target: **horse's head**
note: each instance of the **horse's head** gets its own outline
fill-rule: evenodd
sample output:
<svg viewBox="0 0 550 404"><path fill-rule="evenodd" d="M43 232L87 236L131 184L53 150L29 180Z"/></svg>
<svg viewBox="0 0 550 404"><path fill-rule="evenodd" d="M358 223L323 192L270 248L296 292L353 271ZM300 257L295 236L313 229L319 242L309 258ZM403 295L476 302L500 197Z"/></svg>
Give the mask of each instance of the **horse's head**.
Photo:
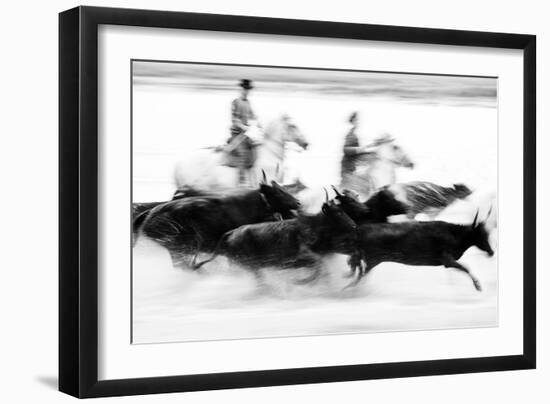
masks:
<svg viewBox="0 0 550 404"><path fill-rule="evenodd" d="M373 142L378 146L377 153L379 159L391 161L394 164L399 167L414 168L414 164L413 162L400 145L396 144L395 139L386 133Z"/></svg>
<svg viewBox="0 0 550 404"><path fill-rule="evenodd" d="M309 143L303 134L298 127L292 120L289 116L285 114L281 118L283 142L292 142L296 144L305 150L309 147Z"/></svg>

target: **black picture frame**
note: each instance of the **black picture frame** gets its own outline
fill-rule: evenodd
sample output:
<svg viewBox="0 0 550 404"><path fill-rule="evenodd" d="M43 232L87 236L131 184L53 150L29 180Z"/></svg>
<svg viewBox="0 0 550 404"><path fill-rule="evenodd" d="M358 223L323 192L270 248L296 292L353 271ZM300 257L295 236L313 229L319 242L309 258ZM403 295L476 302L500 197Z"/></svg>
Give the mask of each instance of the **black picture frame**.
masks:
<svg viewBox="0 0 550 404"><path fill-rule="evenodd" d="M536 143L535 132L536 110L536 36L528 35L390 26L175 12L87 7L78 7L59 14L59 306L59 390L80 398L299 384L494 371L536 368ZM98 381L98 74L98 28L99 24L285 35L430 44L519 49L523 51L524 74L523 79L523 182L524 223L523 242L523 355L474 358L271 370Z"/></svg>

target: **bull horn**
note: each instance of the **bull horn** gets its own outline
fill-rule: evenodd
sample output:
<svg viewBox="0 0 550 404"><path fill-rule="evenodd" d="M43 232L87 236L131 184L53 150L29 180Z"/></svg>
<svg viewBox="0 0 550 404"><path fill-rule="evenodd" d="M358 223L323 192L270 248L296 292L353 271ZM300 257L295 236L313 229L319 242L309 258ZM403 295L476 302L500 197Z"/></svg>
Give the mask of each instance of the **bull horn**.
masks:
<svg viewBox="0 0 550 404"><path fill-rule="evenodd" d="M332 185L332 188L337 196L341 197L342 195L334 185Z"/></svg>
<svg viewBox="0 0 550 404"><path fill-rule="evenodd" d="M265 171L263 170L265 169L260 170L262 171L262 180L264 184L267 184L267 180Z"/></svg>
<svg viewBox="0 0 550 404"><path fill-rule="evenodd" d="M325 193L325 202L327 203L329 202L329 198L327 189L325 188L323 188Z"/></svg>
<svg viewBox="0 0 550 404"><path fill-rule="evenodd" d="M478 209L474 218L472 225L472 227L475 227L476 225L479 213L479 209Z"/></svg>

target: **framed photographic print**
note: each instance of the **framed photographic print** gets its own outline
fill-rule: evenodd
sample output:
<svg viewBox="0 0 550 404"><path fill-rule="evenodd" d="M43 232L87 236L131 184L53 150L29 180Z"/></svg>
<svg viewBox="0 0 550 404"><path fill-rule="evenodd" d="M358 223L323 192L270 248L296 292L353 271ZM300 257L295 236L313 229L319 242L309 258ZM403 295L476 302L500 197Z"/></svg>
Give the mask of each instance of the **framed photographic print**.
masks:
<svg viewBox="0 0 550 404"><path fill-rule="evenodd" d="M535 368L535 325L535 36L527 35L173 12L80 7L59 14L60 142L60 390L79 398L386 378Z"/></svg>

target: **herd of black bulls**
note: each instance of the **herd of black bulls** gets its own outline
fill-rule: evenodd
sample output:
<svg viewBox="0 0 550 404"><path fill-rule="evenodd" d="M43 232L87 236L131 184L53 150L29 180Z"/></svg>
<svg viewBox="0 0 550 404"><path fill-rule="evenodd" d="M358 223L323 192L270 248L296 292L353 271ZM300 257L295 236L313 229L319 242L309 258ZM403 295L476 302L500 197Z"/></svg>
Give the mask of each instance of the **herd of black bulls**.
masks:
<svg viewBox="0 0 550 404"><path fill-rule="evenodd" d="M361 202L349 192L333 188L336 196L329 201L328 192L320 213L312 214L299 213L300 203L287 188L274 182L268 183L264 178L258 189L237 190L223 194L211 194L188 188L178 190L171 201L133 204L134 243L141 234L169 250L174 266L197 269L221 255L258 275L261 268L310 268L312 274L297 282L306 283L314 281L321 273L323 258L334 253L349 255L350 277L355 277L347 287L356 286L368 272L382 262L395 262L409 265L442 266L462 271L470 277L476 289L481 292L481 284L462 263L457 262L467 249L474 246L492 256L493 252L484 222L475 217L472 223L467 225L436 221L411 221L388 223L388 216L416 214L425 209L441 208L472 193L463 185L445 187L425 182L403 184L398 197L390 186L380 189L365 202ZM208 259L196 262L200 252L212 254Z"/></svg>

